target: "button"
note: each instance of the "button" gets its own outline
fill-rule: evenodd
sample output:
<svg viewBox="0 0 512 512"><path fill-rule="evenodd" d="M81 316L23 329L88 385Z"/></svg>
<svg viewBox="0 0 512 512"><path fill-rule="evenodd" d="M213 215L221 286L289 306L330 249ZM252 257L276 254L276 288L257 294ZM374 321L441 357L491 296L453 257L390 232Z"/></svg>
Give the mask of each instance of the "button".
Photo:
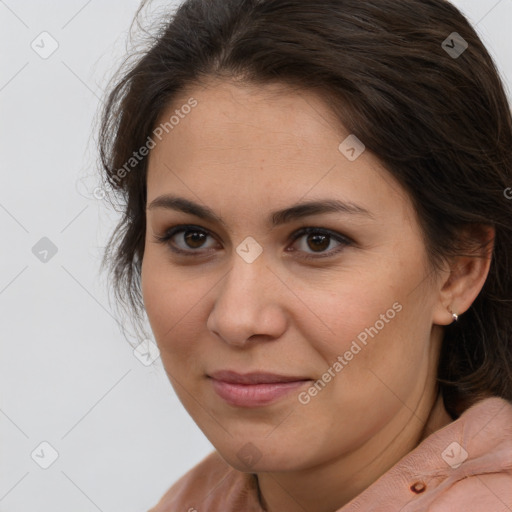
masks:
<svg viewBox="0 0 512 512"><path fill-rule="evenodd" d="M426 490L426 486L423 482L419 481L411 485L410 488L411 491L417 494L419 494L425 491Z"/></svg>

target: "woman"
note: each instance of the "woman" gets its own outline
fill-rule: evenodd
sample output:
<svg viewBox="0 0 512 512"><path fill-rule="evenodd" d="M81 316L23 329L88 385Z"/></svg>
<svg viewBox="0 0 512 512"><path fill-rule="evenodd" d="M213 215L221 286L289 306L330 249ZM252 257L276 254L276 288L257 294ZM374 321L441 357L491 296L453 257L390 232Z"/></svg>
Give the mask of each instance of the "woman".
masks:
<svg viewBox="0 0 512 512"><path fill-rule="evenodd" d="M512 120L504 90L493 62L474 30L455 7L443 0L187 0L163 25L154 43L115 85L106 103L101 134L101 153L106 179L123 200L124 216L106 252L118 295L148 317L167 374L184 407L217 449L170 488L152 511L426 511L512 510L512 203L505 192L512 184Z"/></svg>

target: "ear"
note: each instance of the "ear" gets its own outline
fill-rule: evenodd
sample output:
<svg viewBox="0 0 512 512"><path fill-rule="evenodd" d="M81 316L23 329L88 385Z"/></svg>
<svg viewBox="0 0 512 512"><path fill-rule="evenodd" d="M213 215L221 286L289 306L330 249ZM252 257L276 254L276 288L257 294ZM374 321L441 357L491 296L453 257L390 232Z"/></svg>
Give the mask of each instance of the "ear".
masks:
<svg viewBox="0 0 512 512"><path fill-rule="evenodd" d="M454 321L452 314L460 315L468 310L480 292L487 278L490 267L494 245L495 230L492 226L476 225L463 230L461 236L472 244L473 248L466 254L452 258L447 264L448 268L439 284L439 296L437 304L433 312L433 324L448 325Z"/></svg>

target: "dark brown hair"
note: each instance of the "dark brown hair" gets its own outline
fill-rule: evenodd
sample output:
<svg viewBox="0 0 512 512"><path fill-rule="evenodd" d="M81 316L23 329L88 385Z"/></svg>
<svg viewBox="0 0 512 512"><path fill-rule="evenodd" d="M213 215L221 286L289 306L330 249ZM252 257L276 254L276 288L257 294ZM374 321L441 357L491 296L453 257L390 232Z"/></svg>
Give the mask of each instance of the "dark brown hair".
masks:
<svg viewBox="0 0 512 512"><path fill-rule="evenodd" d="M187 0L161 21L151 45L113 86L105 104L100 132L100 152L105 181L121 202L122 218L107 246L103 263L109 269L118 303L126 305L138 319L143 311L139 274L144 251L147 158L139 160L130 172L118 173L137 148L143 147L161 115L177 95L211 77L258 85L280 83L301 89L318 91L345 128L356 135L409 193L419 217L432 268L445 259L468 249L461 236L463 228L484 225L496 228L490 273L472 307L446 330L437 373L446 407L454 419L477 400L494 394L512 401L512 203L503 192L512 185L512 122L509 104L493 60L464 16L449 2L442 0ZM469 46L461 55L450 54L449 48L460 44L452 33L457 32Z"/></svg>

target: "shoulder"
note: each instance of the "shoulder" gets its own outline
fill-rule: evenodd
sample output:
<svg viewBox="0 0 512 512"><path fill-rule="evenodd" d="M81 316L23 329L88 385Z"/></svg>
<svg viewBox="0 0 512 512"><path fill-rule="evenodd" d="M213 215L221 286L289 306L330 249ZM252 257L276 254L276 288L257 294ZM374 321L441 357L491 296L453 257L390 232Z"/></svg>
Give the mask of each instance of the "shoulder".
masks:
<svg viewBox="0 0 512 512"><path fill-rule="evenodd" d="M444 485L445 489L437 494L431 505L427 510L431 512L441 512L447 510L462 510L466 512L479 512L484 509L489 512L509 510L512 503L512 402L496 397L492 397L481 401L471 407L462 415L453 432L448 429L447 436L439 436L446 441L452 441L444 449L441 455L449 466ZM459 458L451 462L451 458Z"/></svg>
<svg viewBox="0 0 512 512"><path fill-rule="evenodd" d="M242 510L260 512L259 503L257 497L257 487L251 474L238 471L233 468L224 461L217 451L214 451L186 473L166 492L155 507L147 512L174 512L178 510L185 512L195 512L203 510L228 512Z"/></svg>
<svg viewBox="0 0 512 512"><path fill-rule="evenodd" d="M512 502L512 402L492 396L477 403L465 411L458 419L432 434L385 473L375 482L338 512L374 511L387 512L405 509L411 512L501 512L509 509Z"/></svg>
<svg viewBox="0 0 512 512"><path fill-rule="evenodd" d="M512 467L507 471L502 470L500 473L492 473L477 475L472 475L455 483L453 486L444 492L439 494L436 498L426 510L428 512L483 512L505 512L509 511L512 504Z"/></svg>

